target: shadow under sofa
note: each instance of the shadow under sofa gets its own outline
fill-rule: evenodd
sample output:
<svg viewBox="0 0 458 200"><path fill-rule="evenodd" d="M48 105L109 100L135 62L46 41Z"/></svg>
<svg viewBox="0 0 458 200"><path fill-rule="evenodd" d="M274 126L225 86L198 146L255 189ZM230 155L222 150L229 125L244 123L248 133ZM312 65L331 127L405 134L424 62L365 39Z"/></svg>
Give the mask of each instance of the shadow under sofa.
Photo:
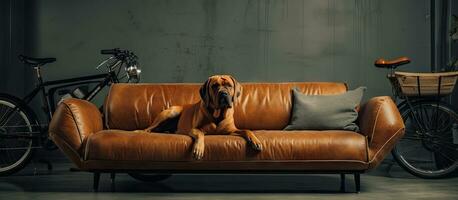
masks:
<svg viewBox="0 0 458 200"><path fill-rule="evenodd" d="M234 117L237 128L253 130L265 148L260 152L253 150L242 137L227 135L205 135L205 152L202 160L197 161L192 158L191 150L193 141L191 137L179 134L134 132L134 130L144 129L149 126L159 112L171 105L181 105L194 103L200 100L199 91L200 84L113 84L104 102L103 115L95 105L87 101L76 99L67 99L60 104L53 116L49 130L52 140L76 166L78 170L94 172L94 190L97 191L100 173L111 173L113 190L115 173L156 173L160 174L195 173L328 173L341 175L341 190L345 191L345 174L353 174L357 193L360 189L360 174L376 167L391 150L404 133L404 124L396 106L390 97L386 96L372 98L360 106L357 123L361 132L338 130L317 130L283 131L290 119L292 100L291 89L296 87L303 93L310 95L325 95L340 94L347 91L347 84L330 82L288 82L284 83L242 83L243 91L241 97L234 107Z"/></svg>

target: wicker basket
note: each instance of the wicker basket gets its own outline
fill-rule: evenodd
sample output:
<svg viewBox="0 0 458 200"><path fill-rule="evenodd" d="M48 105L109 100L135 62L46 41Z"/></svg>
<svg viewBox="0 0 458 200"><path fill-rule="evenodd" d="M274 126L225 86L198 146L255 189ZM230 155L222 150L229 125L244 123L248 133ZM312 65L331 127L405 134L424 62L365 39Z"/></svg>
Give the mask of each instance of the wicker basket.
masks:
<svg viewBox="0 0 458 200"><path fill-rule="evenodd" d="M396 86L399 93L404 96L443 96L448 95L452 93L458 76L458 70L453 72L431 73L422 73L400 72L395 72L394 77L397 82Z"/></svg>

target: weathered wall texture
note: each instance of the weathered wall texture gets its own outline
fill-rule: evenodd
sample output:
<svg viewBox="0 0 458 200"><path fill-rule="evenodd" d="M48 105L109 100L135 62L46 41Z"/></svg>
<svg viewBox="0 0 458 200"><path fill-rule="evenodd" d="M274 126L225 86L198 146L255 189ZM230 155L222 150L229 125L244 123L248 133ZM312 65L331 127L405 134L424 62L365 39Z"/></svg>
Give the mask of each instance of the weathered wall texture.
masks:
<svg viewBox="0 0 458 200"><path fill-rule="evenodd" d="M63 78L96 73L94 66L105 57L99 54L99 49L117 47L130 49L137 53L140 58L144 82L202 82L211 74L231 74L241 81L345 81L353 88L362 85L368 86L368 96L391 94L390 87L385 78L386 71L373 67L373 61L379 57L392 57L404 55L411 57L414 62L405 70L415 70L428 71L430 62L429 9L429 0L242 0L150 0L114 1L93 0L77 1L44 0L27 2L27 12L34 14L26 19L27 27L26 31L29 54L36 56L54 56L58 58L58 62L47 67L44 72L47 79Z"/></svg>
<svg viewBox="0 0 458 200"><path fill-rule="evenodd" d="M22 95L27 87L27 86L24 82L24 75L27 70L17 59L17 55L24 52L24 43L25 45L24 36L24 0L0 0L0 92L5 92L16 95Z"/></svg>

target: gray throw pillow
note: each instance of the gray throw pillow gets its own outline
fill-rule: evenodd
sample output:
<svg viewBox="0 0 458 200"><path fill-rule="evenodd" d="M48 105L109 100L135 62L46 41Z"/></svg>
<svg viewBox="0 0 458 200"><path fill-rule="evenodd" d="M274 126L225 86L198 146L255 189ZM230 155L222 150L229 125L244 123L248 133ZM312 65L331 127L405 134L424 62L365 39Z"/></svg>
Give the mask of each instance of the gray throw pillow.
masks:
<svg viewBox="0 0 458 200"><path fill-rule="evenodd" d="M283 130L349 130L358 132L359 128L355 123L358 116L356 109L360 102L366 87L359 87L359 88L337 95L307 95L303 94L295 88L293 90L293 102L292 113L289 125Z"/></svg>

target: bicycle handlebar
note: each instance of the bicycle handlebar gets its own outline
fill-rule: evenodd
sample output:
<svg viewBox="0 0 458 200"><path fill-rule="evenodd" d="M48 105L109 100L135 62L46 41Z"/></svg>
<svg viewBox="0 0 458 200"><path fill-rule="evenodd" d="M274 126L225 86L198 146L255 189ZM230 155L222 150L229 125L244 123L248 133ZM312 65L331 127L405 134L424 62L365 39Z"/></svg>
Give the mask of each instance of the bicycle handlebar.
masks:
<svg viewBox="0 0 458 200"><path fill-rule="evenodd" d="M113 48L115 49L104 49L100 51L102 55L103 54L108 55L113 55L118 58L124 58L129 56L133 53L128 50L121 49L117 48Z"/></svg>
<svg viewBox="0 0 458 200"><path fill-rule="evenodd" d="M100 51L102 55L103 54L115 54L119 52L119 48L114 48L116 49L104 49Z"/></svg>
<svg viewBox="0 0 458 200"><path fill-rule="evenodd" d="M112 55L117 59L121 60L125 60L129 62L136 62L137 56L132 52L128 50L116 48L112 49L104 49L100 51L102 53L100 54L108 55Z"/></svg>

